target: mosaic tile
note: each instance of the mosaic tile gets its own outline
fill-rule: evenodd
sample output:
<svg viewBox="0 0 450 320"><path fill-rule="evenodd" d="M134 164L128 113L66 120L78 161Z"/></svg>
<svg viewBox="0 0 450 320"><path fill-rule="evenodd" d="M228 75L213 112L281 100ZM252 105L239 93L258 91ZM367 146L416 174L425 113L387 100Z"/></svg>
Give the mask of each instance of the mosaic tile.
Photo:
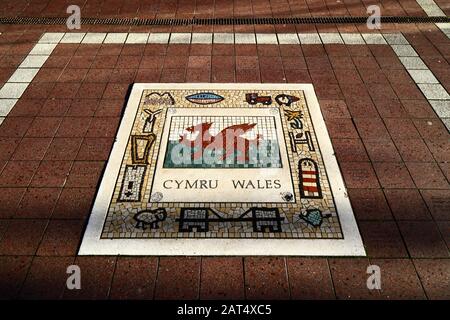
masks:
<svg viewBox="0 0 450 320"><path fill-rule="evenodd" d="M250 89L241 86L205 85L201 87L178 85L139 84L134 86L94 207L80 253L160 254L164 252L172 254L245 254L248 249L254 254L347 254L359 255L364 253L348 199L344 194L344 187L316 99L311 85L300 86L252 85ZM214 250L212 239L220 244L229 246L228 252ZM110 247L111 241L126 244ZM319 245L313 241L330 241L331 247L324 242ZM190 240L197 240L198 247L190 245ZM143 245L135 247L134 240ZM333 240L337 247L332 251ZM267 244L277 245L267 249Z"/></svg>

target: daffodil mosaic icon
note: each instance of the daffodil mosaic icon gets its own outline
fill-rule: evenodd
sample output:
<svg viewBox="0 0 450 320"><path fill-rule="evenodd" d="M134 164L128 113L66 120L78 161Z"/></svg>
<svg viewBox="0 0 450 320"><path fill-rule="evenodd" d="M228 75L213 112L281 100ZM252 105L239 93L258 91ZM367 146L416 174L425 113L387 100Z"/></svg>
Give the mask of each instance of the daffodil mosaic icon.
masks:
<svg viewBox="0 0 450 320"><path fill-rule="evenodd" d="M152 255L365 255L358 229L326 128L312 85L259 84L134 84L92 211L79 253L84 255L107 254Z"/></svg>

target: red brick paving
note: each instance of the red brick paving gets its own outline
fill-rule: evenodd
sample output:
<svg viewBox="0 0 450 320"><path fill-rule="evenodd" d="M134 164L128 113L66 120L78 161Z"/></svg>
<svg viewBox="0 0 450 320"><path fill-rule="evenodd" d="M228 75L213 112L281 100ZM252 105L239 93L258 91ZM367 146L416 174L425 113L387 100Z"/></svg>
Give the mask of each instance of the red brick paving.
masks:
<svg viewBox="0 0 450 320"><path fill-rule="evenodd" d="M0 127L0 296L8 298L92 298L197 299L225 298L398 299L449 299L449 215L450 209L448 133L418 90L391 49L385 45L283 45L149 45L58 45L33 82ZM368 258L245 257L75 257L104 166L109 154L120 119L129 85L134 82L310 82L314 84L368 254ZM270 7L254 1L224 2L210 10L209 2L175 2L174 7L159 1L135 1L133 6L121 1L120 9L97 6L87 0L83 8L85 16L124 16L138 12L139 17L160 17L240 15L245 14L257 16L279 15L288 1L270 1ZM448 43L433 25L406 25L405 36L447 90L450 86ZM1 84L7 79L45 30L59 30L55 27L1 26L0 51ZM331 15L361 15L366 8L360 1L352 5L324 6L321 1L289 2L288 15ZM184 31L300 32L345 30L356 31L360 26L283 26L185 27ZM58 15L65 2L49 0L39 6L13 5L13 1L7 1L0 15ZM396 15L425 15L414 1L391 1L383 6ZM65 289L66 267L75 263L82 267L82 291L76 292ZM382 291L369 291L366 286L366 267L371 264L380 265L382 273ZM122 30L115 27L95 26L89 30ZM121 27L124 32L147 29ZM155 30L168 32L171 28L155 28ZM172 31L183 31L175 26Z"/></svg>

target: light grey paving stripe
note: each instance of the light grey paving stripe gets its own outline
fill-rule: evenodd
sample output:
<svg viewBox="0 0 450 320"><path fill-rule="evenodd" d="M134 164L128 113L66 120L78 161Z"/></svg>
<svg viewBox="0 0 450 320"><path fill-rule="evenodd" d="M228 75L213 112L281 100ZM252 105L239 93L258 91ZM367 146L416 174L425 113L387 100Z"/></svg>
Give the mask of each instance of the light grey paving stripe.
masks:
<svg viewBox="0 0 450 320"><path fill-rule="evenodd" d="M415 0L428 16L446 16L445 14L434 1L435 0ZM435 23L435 24L450 40L450 23Z"/></svg>
<svg viewBox="0 0 450 320"><path fill-rule="evenodd" d="M86 34L87 33L66 33L60 42L60 43L77 44L81 43Z"/></svg>
<svg viewBox="0 0 450 320"><path fill-rule="evenodd" d="M146 44L148 40L149 36L149 34L147 33L129 33L128 35L125 43L130 44Z"/></svg>
<svg viewBox="0 0 450 320"><path fill-rule="evenodd" d="M339 33L320 33L320 37L323 43L326 44L342 44L344 43Z"/></svg>
<svg viewBox="0 0 450 320"><path fill-rule="evenodd" d="M436 25L450 40L450 23L436 23Z"/></svg>
<svg viewBox="0 0 450 320"><path fill-rule="evenodd" d="M148 43L162 44L166 44L169 42L170 34L171 33L151 33L148 38Z"/></svg>
<svg viewBox="0 0 450 320"><path fill-rule="evenodd" d="M234 44L234 34L232 33L214 33L214 35L213 42L219 44Z"/></svg>
<svg viewBox="0 0 450 320"><path fill-rule="evenodd" d="M170 36L170 41L168 41L172 44L190 44L191 40L191 34L189 33L172 33Z"/></svg>
<svg viewBox="0 0 450 320"><path fill-rule="evenodd" d="M433 74L406 39L401 33L389 33L383 34L378 32L370 33L276 33L146 33L76 33L63 33L51 32L43 34L39 41L33 48L15 72L0 90L0 122L8 114L34 77L50 55L58 43L93 44L143 44L147 43L154 44L210 44L214 43L227 44L271 44L275 45L292 44L345 44L349 45L366 44L385 44L390 46L399 58L402 63L438 115L450 131L449 110L450 95ZM450 23L436 24L445 34L450 35ZM431 0L423 2L429 4Z"/></svg>
<svg viewBox="0 0 450 320"><path fill-rule="evenodd" d="M17 99L0 99L0 117L5 117L11 110L14 106L17 101Z"/></svg>
<svg viewBox="0 0 450 320"><path fill-rule="evenodd" d="M105 38L103 43L108 44L121 44L125 43L126 39L127 39L128 33L108 33Z"/></svg>
<svg viewBox="0 0 450 320"><path fill-rule="evenodd" d="M0 125L4 120L22 95L53 51L56 46L65 38L65 33L44 33L38 42L32 49L19 66L10 77L0 90Z"/></svg>
<svg viewBox="0 0 450 320"><path fill-rule="evenodd" d="M341 33L341 36L345 44L349 45L356 44L365 44L365 42L361 35L357 33Z"/></svg>
<svg viewBox="0 0 450 320"><path fill-rule="evenodd" d="M192 36L191 43L194 44L211 44L213 40L212 39L213 34L211 33L193 33Z"/></svg>
<svg viewBox="0 0 450 320"><path fill-rule="evenodd" d="M249 33L236 33L235 36L235 43L238 44L256 44L256 39L255 34Z"/></svg>
<svg viewBox="0 0 450 320"><path fill-rule="evenodd" d="M444 12L440 9L438 5L432 0L415 0L428 16L445 16Z"/></svg>
<svg viewBox="0 0 450 320"><path fill-rule="evenodd" d="M258 33L257 32L256 37L257 44L278 44L277 35L272 33Z"/></svg>
<svg viewBox="0 0 450 320"><path fill-rule="evenodd" d="M277 33L279 45L280 44L299 44L300 42L297 34L295 33L279 33L278 35Z"/></svg>
<svg viewBox="0 0 450 320"><path fill-rule="evenodd" d="M86 33L81 43L88 44L96 44L103 43L104 39L105 39L107 34L105 33Z"/></svg>

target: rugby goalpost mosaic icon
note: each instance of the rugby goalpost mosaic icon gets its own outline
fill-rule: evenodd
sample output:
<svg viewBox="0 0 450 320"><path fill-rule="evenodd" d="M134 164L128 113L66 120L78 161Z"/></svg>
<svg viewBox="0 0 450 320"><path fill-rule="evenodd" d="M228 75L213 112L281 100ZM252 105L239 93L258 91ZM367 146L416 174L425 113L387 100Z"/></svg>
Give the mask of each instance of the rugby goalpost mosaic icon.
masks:
<svg viewBox="0 0 450 320"><path fill-rule="evenodd" d="M198 84L134 84L102 179L79 251L80 255L297 255L323 256L364 256L365 252L353 213L312 84Z"/></svg>

